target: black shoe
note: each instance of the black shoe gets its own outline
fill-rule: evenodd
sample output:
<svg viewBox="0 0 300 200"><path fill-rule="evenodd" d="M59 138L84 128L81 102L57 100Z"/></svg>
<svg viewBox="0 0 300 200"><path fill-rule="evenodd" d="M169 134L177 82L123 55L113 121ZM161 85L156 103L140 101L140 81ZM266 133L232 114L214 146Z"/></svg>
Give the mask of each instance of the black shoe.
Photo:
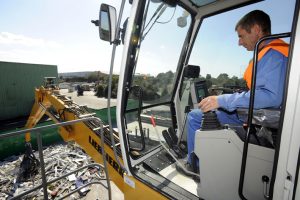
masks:
<svg viewBox="0 0 300 200"><path fill-rule="evenodd" d="M194 181L198 183L200 183L200 176L198 175L199 176L194 175L193 178Z"/></svg>

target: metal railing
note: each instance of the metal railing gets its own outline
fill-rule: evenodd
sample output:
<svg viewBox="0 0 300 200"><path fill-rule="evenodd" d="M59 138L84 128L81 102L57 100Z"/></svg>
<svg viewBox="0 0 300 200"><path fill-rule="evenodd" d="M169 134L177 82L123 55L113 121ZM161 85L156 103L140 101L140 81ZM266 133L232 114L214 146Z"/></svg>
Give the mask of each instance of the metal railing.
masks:
<svg viewBox="0 0 300 200"><path fill-rule="evenodd" d="M28 132L35 133L37 136L38 151L39 155L42 181L42 184L39 185L18 195L9 199L20 199L26 195L38 189L43 188L44 200L48 200L48 196L47 185L53 183L79 171L92 166L98 166L99 170L103 168L106 176L105 180L107 181L107 185L103 184L103 182L99 181L93 181L86 184L72 191L66 195L58 199L63 199L90 185L95 184L100 184L105 187L108 191L108 195L110 200L111 200L111 188L107 168L106 158L104 148L104 142L103 125L100 119L96 117L88 117L86 118L78 119L70 121L38 127L27 129L12 132L0 135L0 140L3 139L20 135L24 134ZM47 129L70 125L81 122L87 121L91 121L93 120L100 122L101 132L101 141L103 161L103 165L97 164L96 163L87 165L70 172L50 181L46 181L46 175L44 162L43 153L42 139L40 131Z"/></svg>

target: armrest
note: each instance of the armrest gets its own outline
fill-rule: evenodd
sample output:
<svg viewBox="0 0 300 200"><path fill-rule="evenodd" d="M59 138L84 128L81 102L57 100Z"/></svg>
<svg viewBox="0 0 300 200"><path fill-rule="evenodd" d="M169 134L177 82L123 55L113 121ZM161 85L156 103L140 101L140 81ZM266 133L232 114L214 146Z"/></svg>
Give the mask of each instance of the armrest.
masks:
<svg viewBox="0 0 300 200"><path fill-rule="evenodd" d="M252 119L253 124L262 125L260 126L271 128L278 128L279 124L280 117L281 111L280 109L276 109L272 108L273 109L258 109L253 111L253 121ZM237 108L237 113L239 116L239 117L247 119L248 113L248 108L239 108L238 110Z"/></svg>

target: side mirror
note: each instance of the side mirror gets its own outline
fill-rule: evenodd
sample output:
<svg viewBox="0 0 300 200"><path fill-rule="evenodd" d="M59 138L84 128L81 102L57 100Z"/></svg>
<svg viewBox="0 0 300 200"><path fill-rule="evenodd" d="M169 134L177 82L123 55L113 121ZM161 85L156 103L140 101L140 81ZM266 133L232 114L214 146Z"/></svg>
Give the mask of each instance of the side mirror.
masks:
<svg viewBox="0 0 300 200"><path fill-rule="evenodd" d="M116 28L116 9L113 7L109 5L105 4L101 4L100 8L99 17L99 31L100 39L105 40L103 41L108 41L112 44L115 40Z"/></svg>

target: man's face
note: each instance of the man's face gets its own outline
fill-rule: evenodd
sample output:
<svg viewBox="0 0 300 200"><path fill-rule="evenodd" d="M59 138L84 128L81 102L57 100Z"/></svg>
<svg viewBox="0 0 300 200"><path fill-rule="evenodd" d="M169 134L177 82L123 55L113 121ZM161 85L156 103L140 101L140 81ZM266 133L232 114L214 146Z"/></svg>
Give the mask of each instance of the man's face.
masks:
<svg viewBox="0 0 300 200"><path fill-rule="evenodd" d="M239 26L236 30L239 38L239 45L244 47L249 51L253 51L255 47L256 42L258 41L260 37L259 32L260 34L260 27L259 27L256 25L255 25L250 29L250 33L243 29Z"/></svg>

